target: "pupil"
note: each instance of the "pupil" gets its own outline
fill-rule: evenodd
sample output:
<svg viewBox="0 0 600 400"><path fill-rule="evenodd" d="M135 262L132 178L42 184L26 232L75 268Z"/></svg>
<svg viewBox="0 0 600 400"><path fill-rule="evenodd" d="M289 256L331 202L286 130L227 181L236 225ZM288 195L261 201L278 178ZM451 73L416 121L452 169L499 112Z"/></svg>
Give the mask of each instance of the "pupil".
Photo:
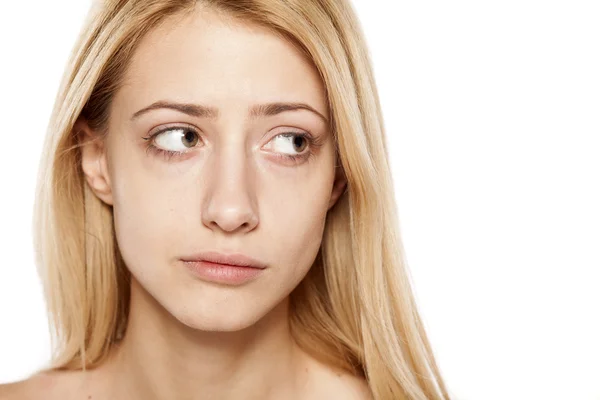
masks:
<svg viewBox="0 0 600 400"><path fill-rule="evenodd" d="M191 131L187 131L185 135L185 139L190 142L192 142L194 139L194 135Z"/></svg>
<svg viewBox="0 0 600 400"><path fill-rule="evenodd" d="M294 140L295 145L299 146L300 148L301 146L301 142L304 138L301 136L296 136L296 138ZM300 145L299 143L300 140Z"/></svg>

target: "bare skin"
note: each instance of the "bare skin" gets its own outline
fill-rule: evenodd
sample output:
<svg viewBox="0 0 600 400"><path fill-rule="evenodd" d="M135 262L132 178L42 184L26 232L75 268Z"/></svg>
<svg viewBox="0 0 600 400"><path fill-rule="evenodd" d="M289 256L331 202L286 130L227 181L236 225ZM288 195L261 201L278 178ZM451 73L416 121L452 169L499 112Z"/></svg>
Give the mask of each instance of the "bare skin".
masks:
<svg viewBox="0 0 600 400"><path fill-rule="evenodd" d="M0 385L0 399L5 400L100 400L139 399L143 397L127 397L131 395L115 395L115 389L110 386L115 380L107 365L89 371L84 374L82 371L63 371L37 374L28 379L8 384ZM301 391L293 392L290 388L285 396L283 391L270 397L258 397L247 394L241 394L237 397L232 398L248 400L262 399L317 400L373 400L373 396L364 380L339 370L334 369L313 359L307 357L305 367L305 375L310 382ZM200 391L191 397L176 395L169 395L163 399L219 399Z"/></svg>
<svg viewBox="0 0 600 400"><path fill-rule="evenodd" d="M371 399L365 380L318 362L297 346L289 333L288 296L309 271L321 244L326 214L344 191L346 182L341 170L335 168L335 147L326 121L329 117L324 88L316 69L294 46L260 27L243 25L199 8L193 15L151 31L138 48L125 76L125 83L112 101L107 142L84 146L82 165L88 184L102 201L113 206L117 239L124 259L132 275L131 308L127 333L106 362L95 370L40 374L21 382L0 386L0 398L186 400ZM259 278L237 287L198 280L181 265L180 258L203 250L244 253L268 265ZM132 119L132 114L160 100L218 107L218 115L213 119L165 108L153 110ZM300 109L252 119L247 112L250 106L272 102L308 103L317 113ZM145 148L150 143L141 138L168 126L175 127L151 143L165 150L186 150L182 157L168 159ZM280 135L288 132L309 133L323 144L296 151L293 140ZM181 127L193 129L188 134L195 146L184 148ZM95 134L81 118L74 127L91 137ZM305 154L312 150L312 156L294 161L276 156Z"/></svg>

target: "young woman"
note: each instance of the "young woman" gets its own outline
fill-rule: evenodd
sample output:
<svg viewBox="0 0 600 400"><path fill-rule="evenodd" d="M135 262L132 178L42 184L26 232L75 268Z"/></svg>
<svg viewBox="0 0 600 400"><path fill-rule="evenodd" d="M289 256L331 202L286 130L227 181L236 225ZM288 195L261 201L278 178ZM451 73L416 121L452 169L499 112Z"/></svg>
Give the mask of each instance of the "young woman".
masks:
<svg viewBox="0 0 600 400"><path fill-rule="evenodd" d="M105 0L94 5L69 62L52 117L40 171L36 207L36 250L53 329L53 358L48 366L25 380L0 387L3 398L86 399L379 399L449 399L437 367L413 297L403 255L379 101L366 46L355 12L346 0Z"/></svg>

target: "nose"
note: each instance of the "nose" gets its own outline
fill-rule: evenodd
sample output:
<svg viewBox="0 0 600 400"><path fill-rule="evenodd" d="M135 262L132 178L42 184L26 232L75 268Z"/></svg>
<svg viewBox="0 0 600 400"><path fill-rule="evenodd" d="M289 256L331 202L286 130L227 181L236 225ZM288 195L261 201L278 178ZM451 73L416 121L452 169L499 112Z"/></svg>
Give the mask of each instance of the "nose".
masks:
<svg viewBox="0 0 600 400"><path fill-rule="evenodd" d="M213 230L219 229L230 233L237 231L248 232L254 229L258 224L258 218L256 197L253 187L253 168L248 165L248 159L246 155L245 147L232 142L229 146L223 147L221 152L210 154L210 161L204 166L208 169L204 171L205 176L206 190L203 200L202 213L202 220L203 224Z"/></svg>

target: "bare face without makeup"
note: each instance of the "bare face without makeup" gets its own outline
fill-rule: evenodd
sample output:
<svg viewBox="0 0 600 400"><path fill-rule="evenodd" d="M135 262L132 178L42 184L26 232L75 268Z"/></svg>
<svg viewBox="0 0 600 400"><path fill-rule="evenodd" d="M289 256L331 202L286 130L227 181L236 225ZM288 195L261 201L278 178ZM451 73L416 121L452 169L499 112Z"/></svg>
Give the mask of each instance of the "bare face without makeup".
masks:
<svg viewBox="0 0 600 400"><path fill-rule="evenodd" d="M336 173L335 147L328 123L329 116L324 86L315 67L292 45L265 29L225 20L213 13L197 12L154 29L139 45L111 105L106 151L100 160L105 166L108 190L99 196L113 207L116 234L120 250L127 266L142 288L179 321L192 328L208 331L234 331L253 325L282 302L307 274L317 255L321 243L327 212L343 192L344 182ZM227 254L242 253L267 265L256 278L242 284L228 285L205 281L190 272L181 259L205 251L215 251Z"/></svg>

